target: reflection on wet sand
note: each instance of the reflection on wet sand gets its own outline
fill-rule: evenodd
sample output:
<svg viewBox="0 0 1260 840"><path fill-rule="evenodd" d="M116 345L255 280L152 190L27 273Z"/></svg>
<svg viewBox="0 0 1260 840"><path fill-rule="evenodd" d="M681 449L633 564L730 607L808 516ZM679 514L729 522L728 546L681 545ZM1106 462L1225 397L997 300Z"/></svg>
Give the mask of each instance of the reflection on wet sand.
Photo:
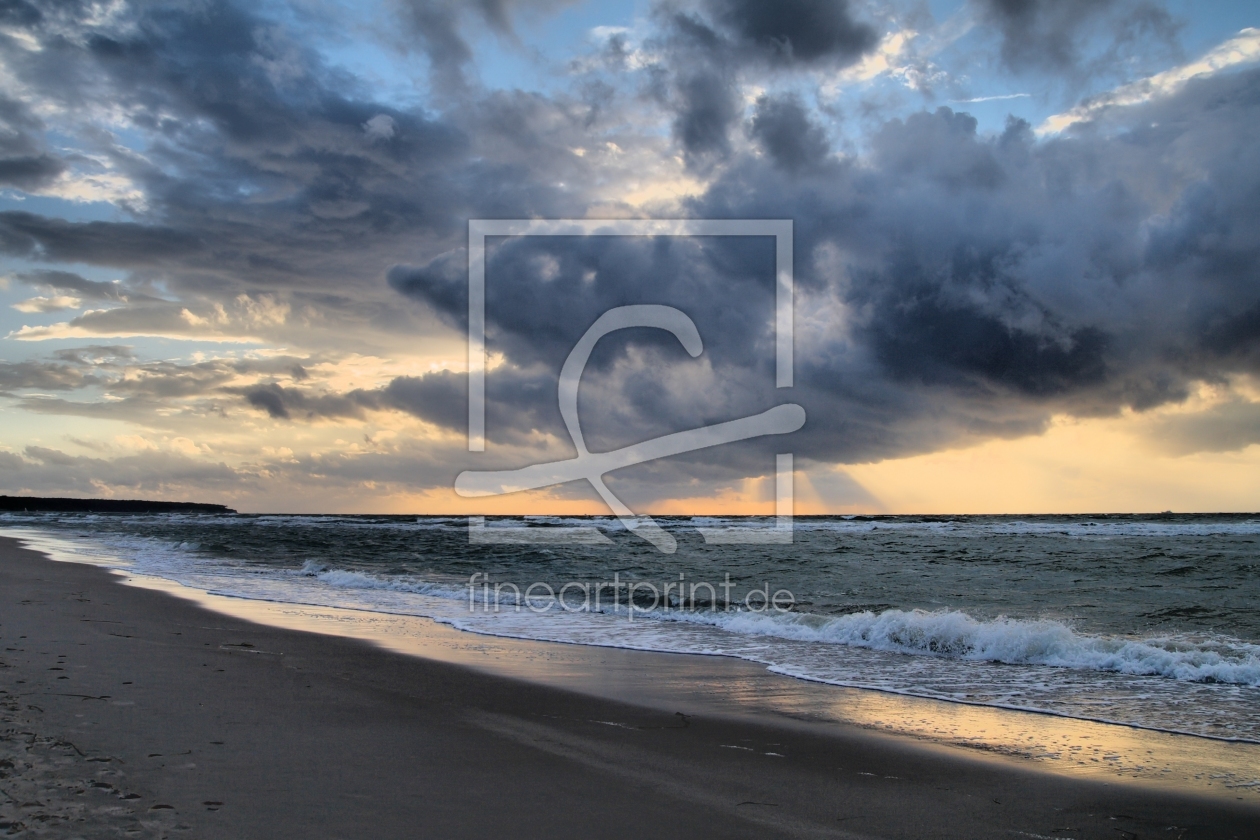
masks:
<svg viewBox="0 0 1260 840"><path fill-rule="evenodd" d="M676 710L743 716L771 714L797 721L803 726L845 723L885 733L914 737L931 746L968 748L1001 760L1028 760L1049 771L1179 788L1229 799L1260 801L1260 745L1220 741L1026 712L1012 711L812 683L771 673L752 663L727 658L655 653L484 636L456 630L425 618L230 598L196 590L158 578L124 574L128 584L160 590L232 616L268 625L366 640L393 651L443 661L598 696Z"/></svg>

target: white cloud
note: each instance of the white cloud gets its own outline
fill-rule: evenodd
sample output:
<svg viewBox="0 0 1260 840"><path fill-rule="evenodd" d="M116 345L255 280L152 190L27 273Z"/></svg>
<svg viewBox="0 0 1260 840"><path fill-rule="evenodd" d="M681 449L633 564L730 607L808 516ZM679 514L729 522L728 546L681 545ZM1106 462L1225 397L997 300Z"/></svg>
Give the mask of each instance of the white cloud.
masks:
<svg viewBox="0 0 1260 840"><path fill-rule="evenodd" d="M78 309L82 303L80 298L63 295L55 295L50 297L38 296L13 304L12 308L25 313L47 313L60 311L68 309Z"/></svg>
<svg viewBox="0 0 1260 840"><path fill-rule="evenodd" d="M883 74L893 74L898 70L906 69L901 62L909 44L919 33L908 28L885 35L877 49L865 56L863 60L841 71L833 82L828 87L827 93L832 94L843 84L869 81Z"/></svg>
<svg viewBox="0 0 1260 840"><path fill-rule="evenodd" d="M252 326L277 326L285 323L291 310L290 305L274 296L267 294L252 296L242 294L237 296L235 302L239 311L241 320Z"/></svg>
<svg viewBox="0 0 1260 840"><path fill-rule="evenodd" d="M1234 37L1217 46L1195 61L1125 85L1091 98L1070 110L1047 118L1036 130L1039 135L1061 132L1076 122L1090 121L1107 109L1135 105L1174 93L1191 79L1214 74L1231 67L1260 60L1260 29L1248 27L1242 30Z"/></svg>

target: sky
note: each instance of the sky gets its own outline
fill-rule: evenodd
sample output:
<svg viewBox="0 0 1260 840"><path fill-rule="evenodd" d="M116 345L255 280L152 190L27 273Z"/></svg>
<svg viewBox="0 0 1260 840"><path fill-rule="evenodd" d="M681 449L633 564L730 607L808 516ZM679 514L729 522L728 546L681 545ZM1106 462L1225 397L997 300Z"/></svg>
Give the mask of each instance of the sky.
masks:
<svg viewBox="0 0 1260 840"><path fill-rule="evenodd" d="M0 0L0 494L212 501L255 512L605 514L601 499L583 482L493 498L461 499L452 489L460 471L510 468L574 457L557 402L558 373L569 351L604 311L631 303L672 305L692 319L705 345L694 359L666 332L634 328L601 339L583 375L578 406L587 443L596 453L796 402L808 417L799 431L656 460L609 474L608 486L636 512L695 514L773 513L775 453L793 453L797 514L1257 511L1260 500L1260 15L1254 3L1175 0L472 0L107 2ZM774 241L763 237L492 237L486 245L486 449L467 451L468 221L475 219L685 219L788 219L794 223L794 386L775 388Z"/></svg>

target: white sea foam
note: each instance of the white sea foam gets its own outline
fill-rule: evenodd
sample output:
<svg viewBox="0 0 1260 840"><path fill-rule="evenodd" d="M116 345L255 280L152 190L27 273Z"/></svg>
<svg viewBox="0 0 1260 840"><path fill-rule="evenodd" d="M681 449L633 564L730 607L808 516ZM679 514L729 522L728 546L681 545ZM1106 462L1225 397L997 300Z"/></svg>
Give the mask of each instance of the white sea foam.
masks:
<svg viewBox="0 0 1260 840"><path fill-rule="evenodd" d="M641 618L709 625L730 633L863 648L888 652L969 661L1106 671L1137 676L1157 676L1186 681L1260 686L1260 645L1225 639L1197 639L1169 636L1138 639L1081 634L1057 620L979 619L961 611L888 610L877 613L868 611L833 617L799 612L655 610L635 613ZM300 572L337 588L408 592L456 600L469 599L468 587L404 577L375 576L355 571L330 569L308 560Z"/></svg>
<svg viewBox="0 0 1260 840"><path fill-rule="evenodd" d="M673 611L660 613L661 618L710 624L729 632L857 647L888 652L982 662L1096 670L1141 676L1159 676L1188 681L1260 686L1260 645L1225 639L1192 639L1173 636L1136 639L1079 634L1065 624L1055 620L977 619L962 611L906 611L893 609L878 613L862 612L833 618L804 613L709 612Z"/></svg>

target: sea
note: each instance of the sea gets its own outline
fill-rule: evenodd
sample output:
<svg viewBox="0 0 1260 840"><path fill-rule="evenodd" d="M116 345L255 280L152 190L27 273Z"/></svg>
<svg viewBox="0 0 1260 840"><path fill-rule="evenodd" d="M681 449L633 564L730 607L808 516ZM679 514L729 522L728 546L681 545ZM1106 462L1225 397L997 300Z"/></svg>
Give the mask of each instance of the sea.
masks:
<svg viewBox="0 0 1260 840"><path fill-rule="evenodd" d="M703 529L765 531L773 519L702 517L657 518L678 544L666 555L612 518L492 517L471 531L468 517L12 513L0 515L0 532L67 556L231 597L429 618L471 633L598 646L735 657L802 680L959 703L1022 710L1229 741L1260 742L1260 515L847 516L795 518L791 543L717 544L704 540Z"/></svg>

